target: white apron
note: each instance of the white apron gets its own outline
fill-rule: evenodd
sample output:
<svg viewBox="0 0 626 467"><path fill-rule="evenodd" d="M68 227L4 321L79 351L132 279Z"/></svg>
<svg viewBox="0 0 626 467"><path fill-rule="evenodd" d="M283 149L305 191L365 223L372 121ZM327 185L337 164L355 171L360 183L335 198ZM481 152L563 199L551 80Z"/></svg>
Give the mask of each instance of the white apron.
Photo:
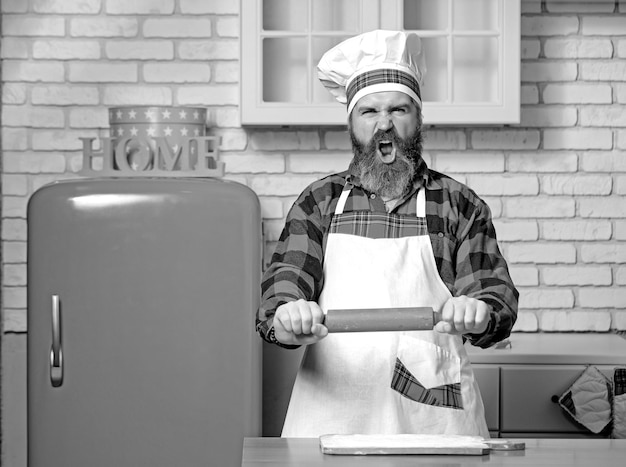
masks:
<svg viewBox="0 0 626 467"><path fill-rule="evenodd" d="M481 397L460 335L443 334L433 331L411 331L405 332L330 333L324 340L307 347L293 389L282 433L282 437L317 437L324 434L457 434L489 437ZM325 284L319 300L322 310L347 308L418 307L430 306L437 310L452 296L439 276L426 226L424 188L417 195L417 217L363 211L342 213L351 185L346 185L338 203L327 240L324 263Z"/></svg>

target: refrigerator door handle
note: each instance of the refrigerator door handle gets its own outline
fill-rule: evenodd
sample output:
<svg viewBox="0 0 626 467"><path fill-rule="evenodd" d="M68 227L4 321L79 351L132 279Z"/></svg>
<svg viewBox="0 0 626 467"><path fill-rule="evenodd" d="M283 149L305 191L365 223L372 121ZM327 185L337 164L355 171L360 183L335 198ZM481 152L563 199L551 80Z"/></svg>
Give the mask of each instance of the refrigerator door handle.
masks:
<svg viewBox="0 0 626 467"><path fill-rule="evenodd" d="M59 387L63 381L63 357L61 341L61 326L60 303L59 295L52 295L52 306L51 310L52 314L52 346L50 352L50 376L52 387Z"/></svg>

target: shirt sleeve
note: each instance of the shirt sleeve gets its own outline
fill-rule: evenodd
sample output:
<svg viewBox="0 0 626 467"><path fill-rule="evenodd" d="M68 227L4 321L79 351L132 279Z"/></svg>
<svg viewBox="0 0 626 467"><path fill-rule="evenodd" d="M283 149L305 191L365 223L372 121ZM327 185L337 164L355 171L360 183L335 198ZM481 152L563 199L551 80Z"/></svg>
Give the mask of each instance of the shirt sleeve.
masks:
<svg viewBox="0 0 626 467"><path fill-rule="evenodd" d="M456 296L464 295L484 301L490 306L490 320L487 330L479 335L469 334L465 335L472 345L484 348L488 347L508 337L517 318L518 300L519 294L511 279L506 262L500 251L489 207L477 197L465 206L472 206L468 214L460 224L459 239L456 250L456 273L454 287Z"/></svg>
<svg viewBox="0 0 626 467"><path fill-rule="evenodd" d="M323 255L322 243L323 239L322 217L312 189L308 189L302 193L288 213L285 224L269 266L263 276L261 287L261 303L256 318L256 328L261 337L268 342L290 348L298 346L284 346L279 343L269 335L276 309L282 304L300 299L309 301L318 299L323 283L323 271L322 267Z"/></svg>

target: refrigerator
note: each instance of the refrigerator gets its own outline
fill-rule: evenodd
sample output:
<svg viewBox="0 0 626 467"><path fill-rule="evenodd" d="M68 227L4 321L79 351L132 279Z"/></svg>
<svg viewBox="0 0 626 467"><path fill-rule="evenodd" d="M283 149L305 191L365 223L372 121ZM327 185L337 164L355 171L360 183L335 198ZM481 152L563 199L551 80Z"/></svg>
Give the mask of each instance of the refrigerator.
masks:
<svg viewBox="0 0 626 467"><path fill-rule="evenodd" d="M240 466L243 437L261 435L261 343L254 330L254 314L258 306L262 255L262 237L259 201L254 192L242 184L216 179L143 178L139 177L60 181L44 186L35 192L28 203L27 296L27 422L29 467Z"/></svg>

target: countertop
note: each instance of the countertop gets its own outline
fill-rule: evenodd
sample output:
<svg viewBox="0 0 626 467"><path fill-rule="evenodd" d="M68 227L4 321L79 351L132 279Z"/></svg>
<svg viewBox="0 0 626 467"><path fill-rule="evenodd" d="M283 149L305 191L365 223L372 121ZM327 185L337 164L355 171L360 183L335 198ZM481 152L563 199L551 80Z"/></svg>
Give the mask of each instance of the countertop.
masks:
<svg viewBox="0 0 626 467"><path fill-rule="evenodd" d="M478 364L577 364L600 365L604 364L626 366L626 339L616 334L610 333L512 333L509 339L510 345L502 348L492 347L488 349L483 349L466 344L466 348L471 362Z"/></svg>
<svg viewBox="0 0 626 467"><path fill-rule="evenodd" d="M499 465L497 466L539 466L598 467L623 466L626 455L626 440L588 439L522 439L526 444L525 451L497 451L481 456L447 455L395 455L351 456L322 454L319 447L319 440L315 438L244 438L242 467L278 467L297 466L314 467L319 466L332 467L363 466L392 467L431 465L435 466L440 465L460 467Z"/></svg>

